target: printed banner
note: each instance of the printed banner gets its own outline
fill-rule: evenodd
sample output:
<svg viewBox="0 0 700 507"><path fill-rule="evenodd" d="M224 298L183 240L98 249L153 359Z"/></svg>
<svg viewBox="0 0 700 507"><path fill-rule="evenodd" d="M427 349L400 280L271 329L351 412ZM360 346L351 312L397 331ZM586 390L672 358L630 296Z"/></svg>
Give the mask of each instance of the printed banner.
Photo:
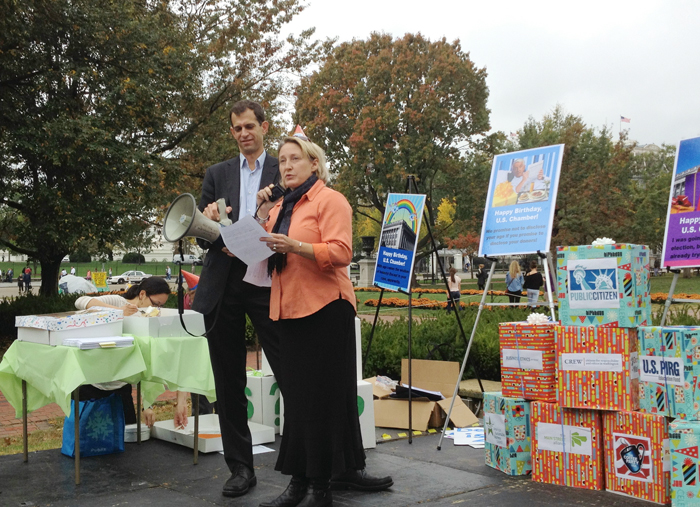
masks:
<svg viewBox="0 0 700 507"><path fill-rule="evenodd" d="M486 442L505 448L508 447L506 433L505 415L490 413L484 413L484 424L485 438Z"/></svg>
<svg viewBox="0 0 700 507"><path fill-rule="evenodd" d="M479 256L492 255L502 256L543 252L549 252L552 227L564 145L562 144L497 155L494 159L490 180L479 246Z"/></svg>
<svg viewBox="0 0 700 507"><path fill-rule="evenodd" d="M560 356L560 368L565 371L592 371L619 372L623 372L623 359L622 354L608 354L586 353L562 353Z"/></svg>
<svg viewBox="0 0 700 507"><path fill-rule="evenodd" d="M426 196L417 194L389 194L381 232L373 284L382 288L405 292L409 291L414 264L415 255Z"/></svg>
<svg viewBox="0 0 700 507"><path fill-rule="evenodd" d="M680 141L677 151L669 200L665 233L663 245L662 267L695 267L700 266L700 174L700 137Z"/></svg>
<svg viewBox="0 0 700 507"><path fill-rule="evenodd" d="M503 349L503 356L502 367L535 370L543 370L543 352L535 350Z"/></svg>
<svg viewBox="0 0 700 507"><path fill-rule="evenodd" d="M603 258L601 259L589 259L567 260L567 266L568 286L569 290L568 295L569 309L589 309L620 308L618 280L616 273L617 263L616 258Z"/></svg>
<svg viewBox="0 0 700 507"><path fill-rule="evenodd" d="M97 272L97 271L92 273L92 281L97 288L108 289L106 278L107 280L107 273L103 272Z"/></svg>
<svg viewBox="0 0 700 507"><path fill-rule="evenodd" d="M672 357L662 357L656 356L644 355L640 357L640 379L644 382L655 382L653 383L676 385L681 386L685 384L683 359Z"/></svg>
<svg viewBox="0 0 700 507"><path fill-rule="evenodd" d="M562 452L592 456L592 446L591 429L589 428L558 424L544 423L538 423L536 427L536 436L539 450L547 450L555 452Z"/></svg>

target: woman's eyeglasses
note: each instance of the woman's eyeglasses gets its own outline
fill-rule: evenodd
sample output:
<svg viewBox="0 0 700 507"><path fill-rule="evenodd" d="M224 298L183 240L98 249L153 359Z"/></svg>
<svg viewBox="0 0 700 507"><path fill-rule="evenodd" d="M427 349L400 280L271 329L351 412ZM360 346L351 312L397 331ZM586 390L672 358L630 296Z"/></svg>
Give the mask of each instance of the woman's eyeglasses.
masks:
<svg viewBox="0 0 700 507"><path fill-rule="evenodd" d="M152 305L158 308L162 308L163 306L163 304L159 304L159 303L153 301L150 296L147 296Z"/></svg>

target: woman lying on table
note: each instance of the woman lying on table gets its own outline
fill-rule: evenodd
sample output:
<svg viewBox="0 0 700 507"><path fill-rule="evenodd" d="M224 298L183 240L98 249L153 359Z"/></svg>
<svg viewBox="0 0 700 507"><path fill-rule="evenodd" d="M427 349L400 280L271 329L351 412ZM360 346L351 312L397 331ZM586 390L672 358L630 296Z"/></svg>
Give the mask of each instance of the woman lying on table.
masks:
<svg viewBox="0 0 700 507"><path fill-rule="evenodd" d="M131 316L143 309L151 307L161 308L166 304L171 291L167 282L161 278L149 277L138 284L132 285L123 296L113 294L95 297L83 296L76 300L75 305L77 309L84 310L93 307L102 307L119 309L123 310L125 316ZM136 415L132 395L132 385L119 381L113 381L104 383L81 386L79 392L81 400L104 398L116 391L122 399L126 424L136 424ZM175 428L187 426L187 405L186 401L187 393L178 391L174 417ZM152 408L144 409L144 419L147 426L152 427L155 421L155 415Z"/></svg>

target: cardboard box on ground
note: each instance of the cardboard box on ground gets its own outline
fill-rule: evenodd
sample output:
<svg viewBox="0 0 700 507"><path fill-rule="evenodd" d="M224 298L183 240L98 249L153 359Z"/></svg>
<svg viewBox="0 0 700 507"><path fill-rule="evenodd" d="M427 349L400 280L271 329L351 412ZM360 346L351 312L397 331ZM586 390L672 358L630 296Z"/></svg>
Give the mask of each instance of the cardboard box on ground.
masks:
<svg viewBox="0 0 700 507"><path fill-rule="evenodd" d="M447 412L449 411L459 374L459 363L455 362L420 360L412 360L412 384L414 388L441 392L445 399L437 402L430 401L426 398L412 398L411 406L412 410L412 430L426 431L430 427L439 427L443 426ZM390 392L375 384L376 378L369 378L368 382L373 385L375 421L375 426L382 427L404 429L409 429L409 402L405 399L390 399ZM478 419L459 397L456 397L451 416L451 422L454 427L467 427L478 423ZM408 385L408 359L402 359L402 366L401 383Z"/></svg>

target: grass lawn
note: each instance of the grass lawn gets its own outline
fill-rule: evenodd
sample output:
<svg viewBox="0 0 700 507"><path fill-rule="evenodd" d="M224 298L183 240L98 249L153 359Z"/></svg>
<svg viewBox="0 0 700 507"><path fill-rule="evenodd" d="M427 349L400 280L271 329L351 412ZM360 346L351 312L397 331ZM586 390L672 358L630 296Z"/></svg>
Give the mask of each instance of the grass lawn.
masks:
<svg viewBox="0 0 700 507"><path fill-rule="evenodd" d="M50 449L60 449L62 445L62 437L64 418L58 417L48 421L52 428L48 430L38 430L29 434L28 439L28 447L31 452ZM11 437L5 437L0 444L0 455L6 455L19 454L23 452L22 434ZM168 400L154 403L153 407L157 421L168 420L172 419L174 409L173 405L175 400ZM188 404L191 413L191 400L188 399Z"/></svg>

